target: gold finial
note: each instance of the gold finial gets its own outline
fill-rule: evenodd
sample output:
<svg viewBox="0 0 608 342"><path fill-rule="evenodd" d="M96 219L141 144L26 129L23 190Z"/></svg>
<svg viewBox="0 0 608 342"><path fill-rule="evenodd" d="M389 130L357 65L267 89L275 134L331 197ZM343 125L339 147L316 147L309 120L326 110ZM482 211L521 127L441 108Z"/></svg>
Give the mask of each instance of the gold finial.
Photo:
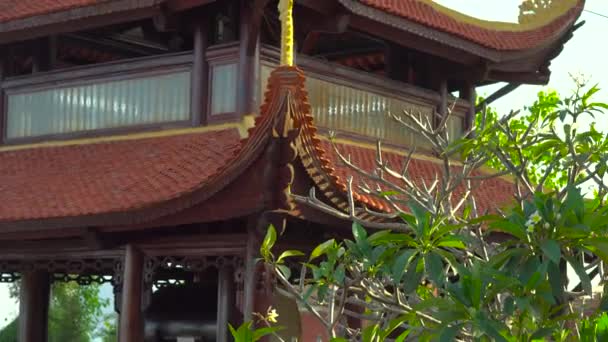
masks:
<svg viewBox="0 0 608 342"><path fill-rule="evenodd" d="M525 25L533 24L536 22L539 26L544 25L562 15L570 9L576 6L578 2L577 0L524 0L520 6L519 23Z"/></svg>
<svg viewBox="0 0 608 342"><path fill-rule="evenodd" d="M282 66L293 66L294 62L294 40L293 9L294 0L280 0L278 6L279 12L279 16L281 23L281 60L280 62Z"/></svg>

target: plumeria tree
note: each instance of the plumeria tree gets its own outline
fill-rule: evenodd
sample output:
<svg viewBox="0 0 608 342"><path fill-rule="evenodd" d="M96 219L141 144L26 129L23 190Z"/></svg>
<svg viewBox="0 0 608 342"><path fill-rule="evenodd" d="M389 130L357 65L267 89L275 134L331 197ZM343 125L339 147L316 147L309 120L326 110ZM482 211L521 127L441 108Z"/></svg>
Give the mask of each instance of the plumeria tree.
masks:
<svg viewBox="0 0 608 342"><path fill-rule="evenodd" d="M334 146L343 163L370 182L361 185L348 180L349 209L345 212L336 210L311 193L309 197L296 197L297 201L352 221L352 238L326 240L305 257L298 251L273 252L276 232L271 226L260 250L267 269L276 278L276 290L294 299L320 321L333 341L360 340L368 342L391 340L400 341L530 341L534 340L585 341L608 340L608 298L605 293L597 305L589 310L580 299L593 297L593 285L604 281L603 265L608 261L608 218L606 173L608 158L608 138L592 125L581 124L601 120L608 105L592 100L598 89L577 81L574 93L563 99L553 92L541 92L536 102L521 112L512 112L501 117L489 109L482 111L471 129L456 141L448 136L446 125L451 113L433 120L408 112L393 116L395 122L419 133L441 162L442 170L432 183L409 178L408 167L415 149L409 151L403 165L389 165L383 161L382 145L378 143L376 169L371 173L360 168ZM512 205L480 211L474 190L494 177L509 177L513 184ZM390 205L392 212L377 213L359 206L353 198L354 191L377 197ZM486 172L489 165L494 171Z"/></svg>

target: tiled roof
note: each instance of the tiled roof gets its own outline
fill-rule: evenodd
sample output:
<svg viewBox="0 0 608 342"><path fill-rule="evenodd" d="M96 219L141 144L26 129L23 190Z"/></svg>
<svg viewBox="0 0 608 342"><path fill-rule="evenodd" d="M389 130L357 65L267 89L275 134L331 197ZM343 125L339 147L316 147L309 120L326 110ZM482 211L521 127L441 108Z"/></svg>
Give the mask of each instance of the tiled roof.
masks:
<svg viewBox="0 0 608 342"><path fill-rule="evenodd" d="M76 145L37 148L0 152L0 222L25 221L91 216L147 208L194 192L202 187L231 161L240 149L240 136L237 129L227 129L217 131L193 133L169 136Z"/></svg>
<svg viewBox="0 0 608 342"><path fill-rule="evenodd" d="M326 140L321 140L320 144L333 169L333 175L337 176L337 184L345 184L349 177L353 176L353 190L359 193L359 200L366 203L371 208L382 211L393 211L386 202L375 196L361 194L363 193L357 188L365 184L370 187L376 188L378 182L362 176L341 162L333 146ZM513 183L503 178L495 178L484 181L480 184L473 184L474 187L480 186L472 194L476 200L477 206L480 213L487 211L494 212L496 208L501 208L513 201ZM440 161L429 158L414 157L409 165L407 174L410 180L420 186L423 180L427 185L432 184L436 176L440 178L443 171ZM363 147L345 143L337 143L336 147L343 156L349 156L354 165L370 173L376 169L376 149L369 147ZM383 161L395 170L401 170L406 156L394 152L384 151L382 155ZM455 199L462 195L464 188L455 190ZM403 186L400 180L387 178L398 185ZM385 186L379 186L384 190L390 190ZM459 168L455 166L455 171Z"/></svg>
<svg viewBox="0 0 608 342"><path fill-rule="evenodd" d="M0 3L0 22L4 22L12 20L44 14L48 14L96 4L109 1L107 0L2 0Z"/></svg>
<svg viewBox="0 0 608 342"><path fill-rule="evenodd" d="M584 5L584 0L579 0L576 6L570 9L565 13L542 27L526 30L505 29L498 26L495 29L478 25L440 11L434 6L425 1L417 0L356 0L362 4L372 9L379 10L403 19L451 34L489 48L497 50L522 50L535 47L549 39L553 39L563 34L564 30L571 26L581 13ZM339 0L344 4L352 4L353 0Z"/></svg>
<svg viewBox="0 0 608 342"><path fill-rule="evenodd" d="M365 183L371 187L375 187L374 182L361 176L341 162L330 142L320 136L314 123L304 86L304 77L302 71L294 71L294 84L289 87L290 94L289 98L292 103L289 113L294 121L299 133L297 138L298 156L309 176L314 182L316 186L323 194L336 208L344 210L348 209L347 190L347 181L352 175L355 201L374 210L388 212L393 211L386 202L372 195L367 195L358 189L358 185ZM513 183L501 178L495 178L483 182L479 188L472 195L476 198L479 212L492 211L512 201ZM372 171L375 167L376 153L375 149L344 142L337 145L343 156L348 156L353 164L367 171ZM438 160L432 160L432 156L411 160L408 176L416 182L423 178L429 185L434 180L436 175L440 177L442 170ZM383 159L396 169L400 169L405 156L394 152L384 152ZM455 191L456 196L465 189Z"/></svg>

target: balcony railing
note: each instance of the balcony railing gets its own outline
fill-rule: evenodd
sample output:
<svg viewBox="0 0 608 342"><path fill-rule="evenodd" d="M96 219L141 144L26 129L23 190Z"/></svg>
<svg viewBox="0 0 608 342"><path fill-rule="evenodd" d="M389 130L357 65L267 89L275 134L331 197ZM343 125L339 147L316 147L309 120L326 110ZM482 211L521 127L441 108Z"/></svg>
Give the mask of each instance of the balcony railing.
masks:
<svg viewBox="0 0 608 342"><path fill-rule="evenodd" d="M421 136L398 123L392 118L392 114L403 116L404 110L430 120L440 100L437 93L343 67L309 59L299 58L298 65L304 69L307 76L306 85L313 115L318 126L330 130L334 130L343 134L384 141L392 144L424 147L428 144ZM467 108L463 101L454 98L450 101L456 101L453 114L448 121L448 130L451 140L462 136L465 112ZM275 66L276 57L273 50L265 50L261 73L261 88L265 88L268 77Z"/></svg>
<svg viewBox="0 0 608 342"><path fill-rule="evenodd" d="M191 121L190 105L191 71L192 58L190 53L159 58L148 58L93 67L72 68L64 71L57 71L31 76L7 79L2 85L6 93L6 122L5 135L8 140L123 127Z"/></svg>

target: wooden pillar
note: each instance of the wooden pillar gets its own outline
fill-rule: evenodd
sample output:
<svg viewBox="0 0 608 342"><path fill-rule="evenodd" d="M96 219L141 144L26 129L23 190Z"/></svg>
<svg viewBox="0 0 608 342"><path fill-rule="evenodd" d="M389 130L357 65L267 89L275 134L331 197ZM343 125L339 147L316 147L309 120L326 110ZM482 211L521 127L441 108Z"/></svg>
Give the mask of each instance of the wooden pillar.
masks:
<svg viewBox="0 0 608 342"><path fill-rule="evenodd" d="M208 105L209 83L209 65L206 59L206 52L209 44L208 19L208 15L204 14L202 19L196 25L194 31L194 59L192 77L192 99L191 107L194 123L206 125L208 121Z"/></svg>
<svg viewBox="0 0 608 342"><path fill-rule="evenodd" d="M223 266L218 271L218 282L217 305L217 331L216 342L226 342L231 341L228 324L233 316L232 312L235 305L235 294L234 271L231 267Z"/></svg>
<svg viewBox="0 0 608 342"><path fill-rule="evenodd" d="M442 119L447 114L448 108L447 104L448 88L448 83L446 79L441 79L438 86L438 90L440 97L440 99L437 110L438 114L432 121L436 129Z"/></svg>
<svg viewBox="0 0 608 342"><path fill-rule="evenodd" d="M142 303L143 277L143 272L144 260L142 252L132 245L127 245L126 250L124 269L122 295L121 305L119 342L143 342L143 316L141 311Z"/></svg>
<svg viewBox="0 0 608 342"><path fill-rule="evenodd" d="M477 95L475 85L471 83L467 83L462 91L461 90L460 97L469 103L469 109L466 114L464 124L464 130L467 131L473 127L476 114L476 105Z"/></svg>
<svg viewBox="0 0 608 342"><path fill-rule="evenodd" d="M23 272L21 279L19 317L19 342L43 342L47 341L48 324L48 314L50 290L50 278L48 273L39 271Z"/></svg>
<svg viewBox="0 0 608 342"><path fill-rule="evenodd" d="M5 132L5 122L7 122L6 115L7 117L7 112L5 109L5 92L3 86L2 88L2 83L4 79L8 73L8 59L7 57L8 53L8 49L5 47L0 47L0 143L4 142Z"/></svg>
<svg viewBox="0 0 608 342"><path fill-rule="evenodd" d="M249 219L247 228L248 232L247 240L245 261L244 290L243 316L244 322L252 321L253 317L252 316L255 306L255 295L257 282L256 281L256 258L258 257L259 245L259 240L256 234L259 218L256 216Z"/></svg>
<svg viewBox="0 0 608 342"><path fill-rule="evenodd" d="M267 1L259 0L254 1L248 0L241 0L239 37L240 41L239 50L239 60L238 64L239 68L237 84L237 111L238 115L243 115L255 113L259 110L260 101L258 96L259 92L260 58L260 45L259 41L261 20L263 15L263 10Z"/></svg>

